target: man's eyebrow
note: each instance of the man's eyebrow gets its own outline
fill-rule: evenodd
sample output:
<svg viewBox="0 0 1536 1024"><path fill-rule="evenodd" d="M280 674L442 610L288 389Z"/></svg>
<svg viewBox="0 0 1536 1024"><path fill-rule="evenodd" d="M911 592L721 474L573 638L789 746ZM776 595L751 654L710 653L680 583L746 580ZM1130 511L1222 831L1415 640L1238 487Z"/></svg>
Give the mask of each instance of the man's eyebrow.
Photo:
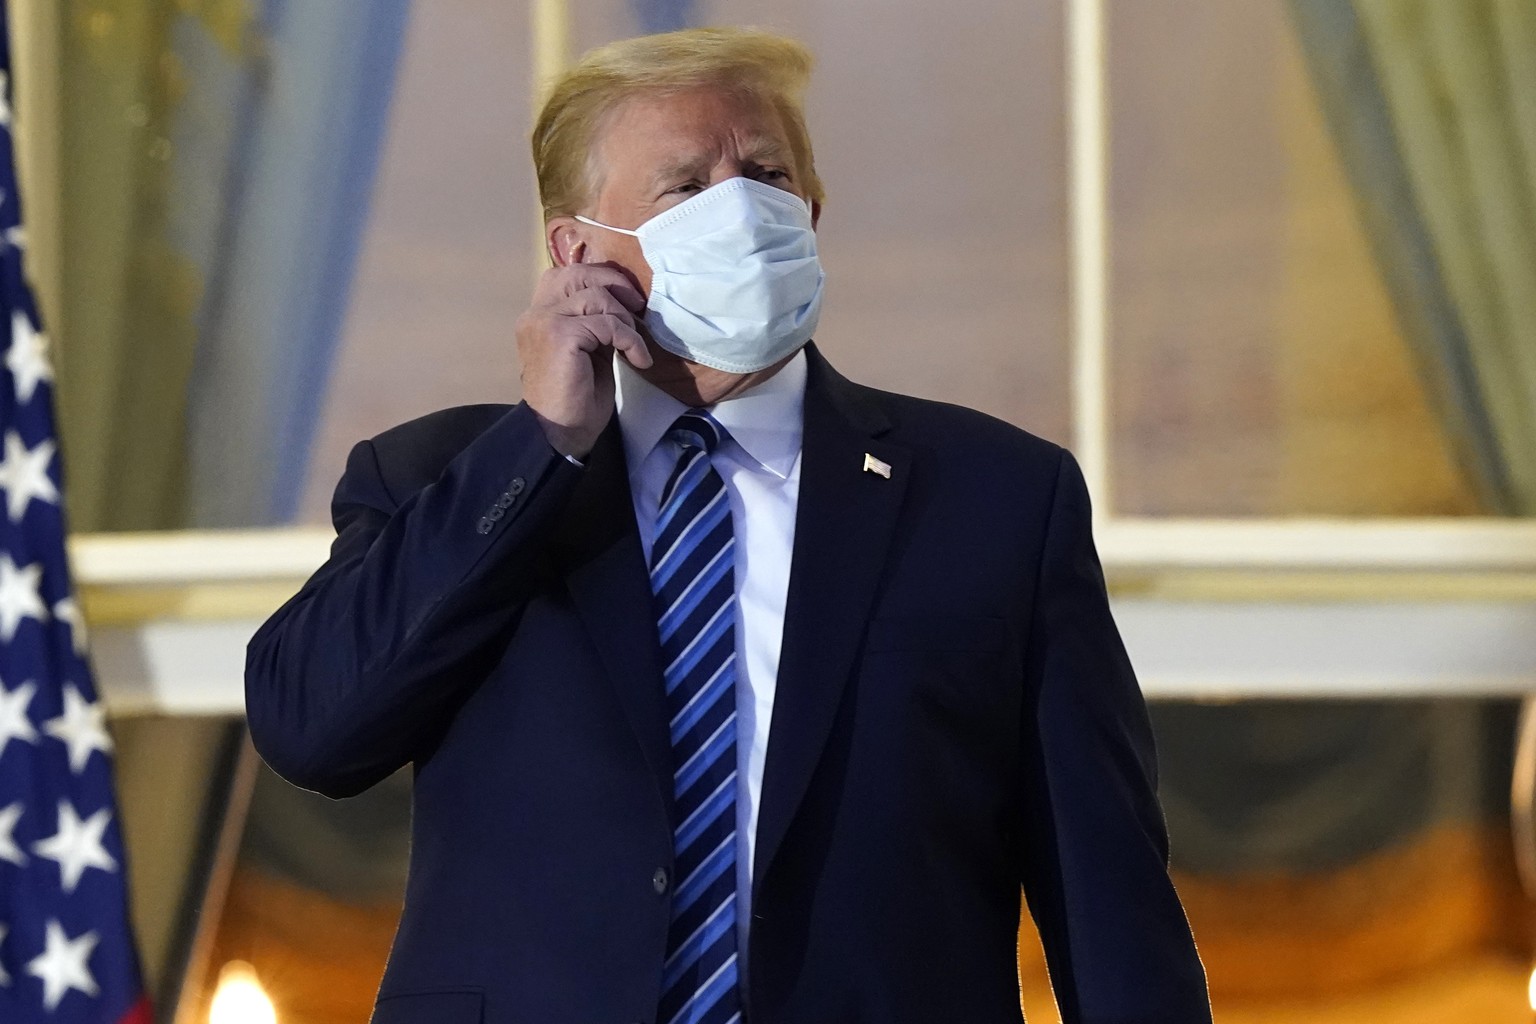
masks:
<svg viewBox="0 0 1536 1024"><path fill-rule="evenodd" d="M747 160L780 163L792 162L792 152L783 141L771 135L748 136L743 142L743 155ZM709 163L709 156L702 154L692 154L677 158L656 172L653 178L655 185L671 184L681 178L694 176Z"/></svg>
<svg viewBox="0 0 1536 1024"><path fill-rule="evenodd" d="M753 135L744 140L744 155L751 159L775 161L788 161L792 155L786 143L773 135Z"/></svg>
<svg viewBox="0 0 1536 1024"><path fill-rule="evenodd" d="M660 185L673 183L676 179L692 176L707 162L707 158L701 155L693 155L679 158L659 169L653 177L655 184Z"/></svg>

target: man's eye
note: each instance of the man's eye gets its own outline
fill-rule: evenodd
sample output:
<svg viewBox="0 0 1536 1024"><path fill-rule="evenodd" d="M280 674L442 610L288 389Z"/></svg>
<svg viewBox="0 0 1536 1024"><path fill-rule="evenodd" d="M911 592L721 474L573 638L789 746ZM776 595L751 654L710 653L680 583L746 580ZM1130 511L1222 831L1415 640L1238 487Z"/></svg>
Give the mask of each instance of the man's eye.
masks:
<svg viewBox="0 0 1536 1024"><path fill-rule="evenodd" d="M700 187L697 182L687 182L668 190L666 194L685 194L693 191L697 191Z"/></svg>
<svg viewBox="0 0 1536 1024"><path fill-rule="evenodd" d="M787 180L789 176L787 172L781 169L764 169L758 172L758 178L761 180Z"/></svg>

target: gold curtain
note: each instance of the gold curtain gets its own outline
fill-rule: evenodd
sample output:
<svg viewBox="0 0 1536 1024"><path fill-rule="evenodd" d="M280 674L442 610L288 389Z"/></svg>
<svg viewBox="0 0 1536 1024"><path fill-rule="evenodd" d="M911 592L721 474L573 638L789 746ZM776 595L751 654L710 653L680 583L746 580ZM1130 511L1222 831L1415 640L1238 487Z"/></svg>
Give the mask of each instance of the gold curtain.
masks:
<svg viewBox="0 0 1536 1024"><path fill-rule="evenodd" d="M1518 513L1536 514L1536 8L1527 0L1354 0L1418 208L1430 235L1445 284L1459 315Z"/></svg>
<svg viewBox="0 0 1536 1024"><path fill-rule="evenodd" d="M21 73L57 78L37 84L58 94L58 328L53 331L58 365L60 430L67 458L71 527L79 532L172 528L185 525L185 414L205 280L177 231L176 204L223 181L188 183L188 174L222 175L224 169L177 167L175 120L187 95L185 76L174 42L175 31L194 25L236 60L251 17L247 0L67 0L56 20L58 58L54 68L26 67Z"/></svg>

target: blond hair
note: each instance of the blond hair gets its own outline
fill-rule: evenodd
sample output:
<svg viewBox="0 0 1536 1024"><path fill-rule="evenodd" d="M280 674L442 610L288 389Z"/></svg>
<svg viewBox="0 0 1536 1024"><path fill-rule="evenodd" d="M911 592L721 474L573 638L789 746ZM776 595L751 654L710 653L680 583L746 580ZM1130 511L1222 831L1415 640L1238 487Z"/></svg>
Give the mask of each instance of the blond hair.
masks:
<svg viewBox="0 0 1536 1024"><path fill-rule="evenodd" d="M532 133L533 160L545 219L576 213L591 200L595 184L592 161L593 146L607 114L631 96L645 92L665 93L702 86L714 86L767 101L781 118L796 166L796 176L811 201L824 200L823 186L817 176L803 110L803 98L813 61L808 49L792 39L751 29L703 28L625 39L591 50L555 83Z"/></svg>

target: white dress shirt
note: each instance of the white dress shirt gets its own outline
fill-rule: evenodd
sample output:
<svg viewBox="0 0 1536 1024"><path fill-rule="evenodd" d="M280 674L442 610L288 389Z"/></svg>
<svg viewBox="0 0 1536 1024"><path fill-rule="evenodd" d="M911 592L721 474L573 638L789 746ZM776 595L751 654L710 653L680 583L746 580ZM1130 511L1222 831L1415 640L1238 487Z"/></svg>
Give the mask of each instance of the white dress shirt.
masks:
<svg viewBox="0 0 1536 1024"><path fill-rule="evenodd" d="M712 465L722 477L730 504L735 543L737 759L737 841L738 963L745 983L755 834L780 655L798 496L807 362L803 350L770 379L710 409L711 414L730 436L711 456ZM616 358L617 404L634 509L647 564L650 559L661 492L682 451L663 436L688 407L647 382L621 357Z"/></svg>

